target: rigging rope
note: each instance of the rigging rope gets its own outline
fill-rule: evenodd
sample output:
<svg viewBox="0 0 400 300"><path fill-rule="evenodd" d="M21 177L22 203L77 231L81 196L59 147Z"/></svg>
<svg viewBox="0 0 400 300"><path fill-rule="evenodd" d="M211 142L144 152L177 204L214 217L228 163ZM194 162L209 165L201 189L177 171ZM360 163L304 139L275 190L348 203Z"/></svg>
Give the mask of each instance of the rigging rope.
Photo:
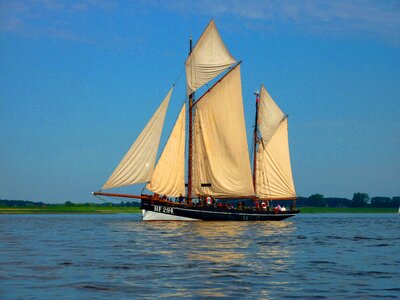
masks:
<svg viewBox="0 0 400 300"><path fill-rule="evenodd" d="M180 73L174 82L173 85L174 86L177 84L180 79L182 75L185 70L185 67L183 67Z"/></svg>

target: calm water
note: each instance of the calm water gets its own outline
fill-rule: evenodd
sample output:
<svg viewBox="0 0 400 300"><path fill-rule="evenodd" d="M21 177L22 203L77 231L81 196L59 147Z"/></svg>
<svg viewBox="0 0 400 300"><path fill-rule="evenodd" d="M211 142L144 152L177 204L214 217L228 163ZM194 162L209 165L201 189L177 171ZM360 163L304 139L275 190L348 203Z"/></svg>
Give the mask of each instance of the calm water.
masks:
<svg viewBox="0 0 400 300"><path fill-rule="evenodd" d="M271 223L265 222L141 222L139 215L67 215L0 215L0 299L79 299L188 298L201 299L210 298L283 299L293 298L320 299L366 299L400 298L400 216L393 214L304 214L283 222Z"/></svg>

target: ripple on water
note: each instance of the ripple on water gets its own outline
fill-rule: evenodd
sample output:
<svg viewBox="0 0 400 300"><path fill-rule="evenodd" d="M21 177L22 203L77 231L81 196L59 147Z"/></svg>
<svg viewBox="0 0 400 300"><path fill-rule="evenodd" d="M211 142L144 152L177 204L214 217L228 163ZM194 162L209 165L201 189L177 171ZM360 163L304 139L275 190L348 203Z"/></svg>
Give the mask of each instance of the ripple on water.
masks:
<svg viewBox="0 0 400 300"><path fill-rule="evenodd" d="M139 216L123 215L82 215L0 216L0 281L0 295L2 299L56 299L63 298L106 299L113 298L122 299L139 297L144 298L199 298L296 299L332 299L391 298L399 296L400 290L396 278L400 277L400 262L397 258L400 223L398 219L387 215L345 214L301 215L283 222L141 222Z"/></svg>

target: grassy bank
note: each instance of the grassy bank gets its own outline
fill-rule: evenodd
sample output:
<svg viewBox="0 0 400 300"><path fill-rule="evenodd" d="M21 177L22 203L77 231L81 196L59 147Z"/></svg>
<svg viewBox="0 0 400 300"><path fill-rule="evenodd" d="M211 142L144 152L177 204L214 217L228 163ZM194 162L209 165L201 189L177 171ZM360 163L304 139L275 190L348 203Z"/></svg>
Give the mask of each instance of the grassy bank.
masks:
<svg viewBox="0 0 400 300"><path fill-rule="evenodd" d="M125 213L137 213L141 210L137 207L109 207L95 206L91 207L85 206L70 206L58 205L60 206L38 207L27 208L25 207L16 208L4 207L0 207L0 214L46 214L69 213L75 213L98 214L102 214Z"/></svg>
<svg viewBox="0 0 400 300"><path fill-rule="evenodd" d="M367 207L359 208L361 207L346 208L324 207L301 207L298 209L300 209L302 213L397 213L397 208L379 208Z"/></svg>

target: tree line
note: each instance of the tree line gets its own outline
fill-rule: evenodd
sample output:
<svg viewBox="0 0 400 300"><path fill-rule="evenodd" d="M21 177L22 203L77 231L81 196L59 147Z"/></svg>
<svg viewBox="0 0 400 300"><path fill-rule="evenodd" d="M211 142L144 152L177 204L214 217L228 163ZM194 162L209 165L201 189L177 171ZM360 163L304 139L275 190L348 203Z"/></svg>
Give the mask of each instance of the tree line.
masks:
<svg viewBox="0 0 400 300"><path fill-rule="evenodd" d="M12 200L0 199L0 207L7 207L14 208L12 207L34 208L53 207L60 206L75 207L73 206L88 207L111 207L109 206L118 207L137 207L141 205L137 202L129 201L117 203L111 203L107 202L101 203L74 203L70 201L66 201L65 203L61 204L52 204L40 202L36 202L23 200Z"/></svg>
<svg viewBox="0 0 400 300"><path fill-rule="evenodd" d="M368 194L359 192L354 194L352 199L332 197L325 197L321 194L314 194L307 197L298 197L296 202L297 206L324 207L364 207L387 208L395 208L400 206L400 196L386 197L379 196L370 198ZM0 200L0 207L40 207L63 206L84 206L88 207L103 206L126 207L137 207L141 205L137 202L131 201L122 201L119 203L111 203L107 202L103 203L74 203L70 201L67 201L63 204L49 204L41 202L37 202L22 200Z"/></svg>
<svg viewBox="0 0 400 300"><path fill-rule="evenodd" d="M370 198L370 196L366 193L362 193L358 192L353 194L353 199L330 197L325 198L322 194L314 194L308 197L299 197L297 200L297 205L300 206L323 207L364 207L387 208L395 208L400 206L400 196L388 197L378 196Z"/></svg>

